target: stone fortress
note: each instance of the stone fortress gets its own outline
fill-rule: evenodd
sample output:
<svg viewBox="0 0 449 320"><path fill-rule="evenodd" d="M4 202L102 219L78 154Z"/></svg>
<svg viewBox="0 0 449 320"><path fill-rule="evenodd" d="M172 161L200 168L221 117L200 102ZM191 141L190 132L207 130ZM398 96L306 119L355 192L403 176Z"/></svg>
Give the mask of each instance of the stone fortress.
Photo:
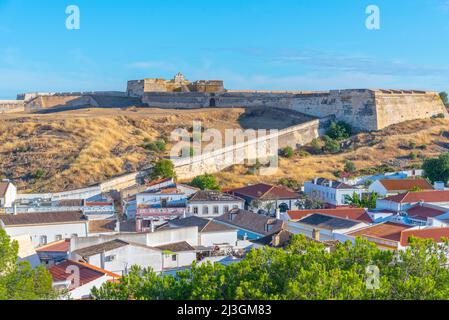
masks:
<svg viewBox="0 0 449 320"><path fill-rule="evenodd" d="M347 122L357 129L365 131L380 130L391 125L409 120L429 118L443 115L448 118L448 113L438 93L418 90L350 89L311 92L303 91L249 91L225 90L223 81L214 80L210 81L205 80L197 81L192 83L188 81L179 73L173 80L149 79L129 81L127 90L128 96L138 98L146 105L159 108L204 108L215 107L219 108L254 107L280 108L293 110L301 113L319 118L327 118L332 116L339 120Z"/></svg>
<svg viewBox="0 0 449 320"><path fill-rule="evenodd" d="M222 80L202 80L190 82L180 72L171 80L152 78L128 81L126 92L89 92L43 93L19 94L16 100L0 101L0 112L33 112L48 113L79 108L122 108L132 106L162 108L261 108L277 108L295 111L321 119L330 117L349 123L355 128L362 131L380 130L388 126L409 120L429 118L437 116L449 117L447 110L437 92L414 90L354 89L322 91L258 91L226 90Z"/></svg>

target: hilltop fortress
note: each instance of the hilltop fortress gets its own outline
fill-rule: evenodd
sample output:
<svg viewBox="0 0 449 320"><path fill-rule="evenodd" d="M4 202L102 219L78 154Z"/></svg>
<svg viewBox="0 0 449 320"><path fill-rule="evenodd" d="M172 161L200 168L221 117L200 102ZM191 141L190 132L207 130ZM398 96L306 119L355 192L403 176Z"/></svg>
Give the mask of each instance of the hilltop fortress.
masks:
<svg viewBox="0 0 449 320"><path fill-rule="evenodd" d="M181 73L172 80L168 81L161 79L147 79L128 82L127 92L129 96L139 98L144 103L152 107L165 108L203 108L214 107L223 108L246 107L272 107L288 109L292 110L319 118L327 118L331 116L348 123L360 130L379 130L393 124L409 120L428 118L440 115L449 116L443 103L438 93L415 90L386 90L356 89L323 91L317 92L295 91L250 91L228 90L224 89L223 81L214 80L210 81L204 80L191 83L184 78Z"/></svg>
<svg viewBox="0 0 449 320"><path fill-rule="evenodd" d="M0 112L16 112L21 110L27 112L53 112L85 107L100 108L107 108L134 106L164 108L279 108L291 110L319 118L327 118L331 117L349 123L355 128L362 131L380 130L390 125L410 120L429 118L437 116L449 117L448 113L438 93L434 92L413 90L356 89L321 91L314 92L306 91L254 91L226 90L222 80L201 80L193 82L189 81L179 72L173 79L169 80L154 78L128 81L126 92L49 93L42 93L18 95L17 101L0 101Z"/></svg>

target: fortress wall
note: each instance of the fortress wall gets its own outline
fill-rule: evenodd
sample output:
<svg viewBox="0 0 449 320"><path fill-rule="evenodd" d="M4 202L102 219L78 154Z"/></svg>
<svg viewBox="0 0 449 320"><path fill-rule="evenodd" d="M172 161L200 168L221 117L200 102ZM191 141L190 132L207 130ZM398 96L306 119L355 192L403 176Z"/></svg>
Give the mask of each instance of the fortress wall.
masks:
<svg viewBox="0 0 449 320"><path fill-rule="evenodd" d="M179 179L190 179L202 174L219 172L224 169L236 164L244 164L246 160L256 160L257 154L255 151L258 147L267 152L269 157L277 155L278 149L287 146L295 147L309 143L315 138L319 137L320 125L320 120L314 120L299 125L293 126L283 130L272 132L263 137L260 137L197 156L191 158L174 160L173 161ZM277 148L274 149L270 148L271 143L277 139Z"/></svg>
<svg viewBox="0 0 449 320"><path fill-rule="evenodd" d="M438 93L434 92L416 93L388 93L381 91L376 91L375 95L378 123L378 129L381 129L393 124L410 120L430 118L439 114L444 114L447 118L449 115Z"/></svg>
<svg viewBox="0 0 449 320"><path fill-rule="evenodd" d="M128 81L127 88L127 92L128 96L142 98L144 93L144 80L130 80L132 81Z"/></svg>
<svg viewBox="0 0 449 320"><path fill-rule="evenodd" d="M19 100L0 100L0 113L6 113L23 112L24 110L24 102Z"/></svg>

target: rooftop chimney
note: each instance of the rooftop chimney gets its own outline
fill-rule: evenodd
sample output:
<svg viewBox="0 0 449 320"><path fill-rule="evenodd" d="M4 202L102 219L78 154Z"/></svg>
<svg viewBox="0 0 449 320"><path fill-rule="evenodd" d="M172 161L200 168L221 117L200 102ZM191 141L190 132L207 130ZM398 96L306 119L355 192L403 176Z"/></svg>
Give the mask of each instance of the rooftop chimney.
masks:
<svg viewBox="0 0 449 320"><path fill-rule="evenodd" d="M320 230L314 229L313 228L312 234L312 238L316 241L320 241Z"/></svg>

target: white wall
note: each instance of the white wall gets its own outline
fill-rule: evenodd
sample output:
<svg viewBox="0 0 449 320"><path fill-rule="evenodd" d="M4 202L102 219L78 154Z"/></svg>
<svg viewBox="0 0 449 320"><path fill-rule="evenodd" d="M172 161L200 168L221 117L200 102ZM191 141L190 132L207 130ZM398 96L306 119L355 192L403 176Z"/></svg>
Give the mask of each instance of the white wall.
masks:
<svg viewBox="0 0 449 320"><path fill-rule="evenodd" d="M197 201L188 202L187 206L188 214L191 215L198 216L204 218L213 217L217 217L222 215L228 211L234 209L232 208L244 209L244 201L223 202L213 201L215 202ZM214 213L214 207L218 207L218 213ZM198 208L198 214L194 214L194 208ZM207 214L206 211L206 206L207 208ZM226 210L226 205L227 207L227 211Z"/></svg>
<svg viewBox="0 0 449 320"><path fill-rule="evenodd" d="M184 251L182 252L177 252L172 254L168 254L162 253L163 264L163 268L165 269L176 268L182 267L189 266L195 261L196 261L196 252L192 251ZM176 261L173 261L172 258L173 255L176 255Z"/></svg>
<svg viewBox="0 0 449 320"><path fill-rule="evenodd" d="M378 180L377 180L369 186L368 191L372 193L376 193L380 196L382 197L386 197L388 194L388 192L381 182Z"/></svg>
<svg viewBox="0 0 449 320"><path fill-rule="evenodd" d="M231 230L233 231L214 232L200 233L200 241L199 245L206 246L214 246L220 244L228 244L234 246L236 245L237 241L237 230Z"/></svg>
<svg viewBox="0 0 449 320"><path fill-rule="evenodd" d="M311 182L304 182L304 192L310 197L314 199L319 199L324 202L330 204L337 206L345 205L346 204L345 200L345 196L353 196L354 192L360 196L364 193L365 190L356 188L352 189L337 189L319 185L317 185Z"/></svg>
<svg viewBox="0 0 449 320"><path fill-rule="evenodd" d="M5 230L9 236L30 235L32 243L34 247L39 247L40 243L40 236L47 236L47 243L50 243L56 241L56 235L61 235L63 240L65 238L71 238L72 234L76 234L81 237L86 237L88 232L88 227L87 222L83 221L84 222L78 222L62 224L35 225L23 226L5 226Z"/></svg>
<svg viewBox="0 0 449 320"><path fill-rule="evenodd" d="M69 292L69 295L68 299L78 300L83 299L89 298L92 290L94 287L99 288L106 282L113 279L111 276L105 275L101 277L84 285L77 288Z"/></svg>

